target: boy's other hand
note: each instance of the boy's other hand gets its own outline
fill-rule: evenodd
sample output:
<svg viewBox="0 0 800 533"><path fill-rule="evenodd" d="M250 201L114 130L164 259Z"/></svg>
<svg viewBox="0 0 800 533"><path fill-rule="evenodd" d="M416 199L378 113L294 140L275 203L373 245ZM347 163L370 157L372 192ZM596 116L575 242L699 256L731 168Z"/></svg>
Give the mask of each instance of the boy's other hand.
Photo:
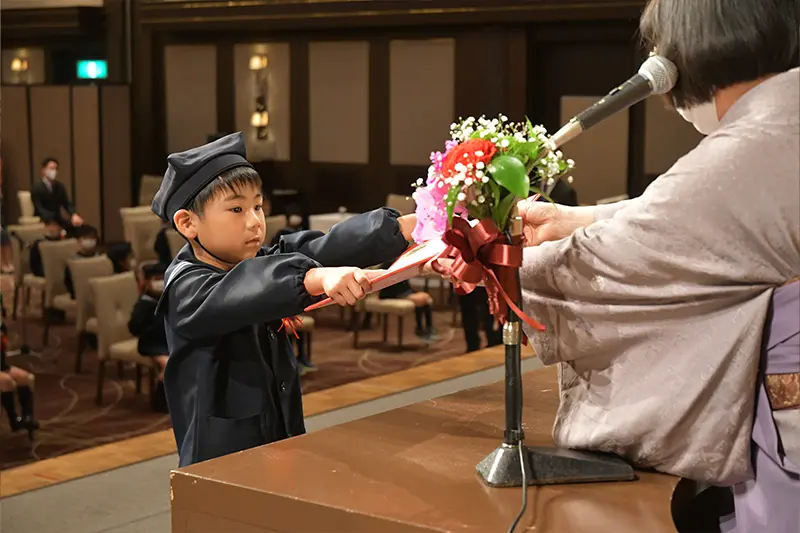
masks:
<svg viewBox="0 0 800 533"><path fill-rule="evenodd" d="M397 219L402 233L406 241L412 241L412 233L417 223L417 215L414 213L401 216Z"/></svg>
<svg viewBox="0 0 800 533"><path fill-rule="evenodd" d="M359 300L365 297L371 288L370 278L363 270L351 267L340 267L336 268L318 268L309 270L305 278L305 286L307 291L313 295L325 294L331 298L339 305L344 306L353 305Z"/></svg>

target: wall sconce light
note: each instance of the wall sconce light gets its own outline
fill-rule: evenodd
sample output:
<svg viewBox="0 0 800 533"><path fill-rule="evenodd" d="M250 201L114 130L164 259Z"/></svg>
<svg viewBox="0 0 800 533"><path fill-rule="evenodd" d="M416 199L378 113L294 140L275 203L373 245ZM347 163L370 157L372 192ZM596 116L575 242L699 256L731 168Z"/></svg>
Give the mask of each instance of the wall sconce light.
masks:
<svg viewBox="0 0 800 533"><path fill-rule="evenodd" d="M269 136L268 125L269 125L268 102L268 85L267 68L269 63L267 55L252 55L249 62L249 68L253 72L254 78L255 109L251 116L251 126L256 130L256 138L259 140L267 140Z"/></svg>
<svg viewBox="0 0 800 533"><path fill-rule="evenodd" d="M249 66L250 70L255 71L266 69L268 66L268 57L265 55L251 55Z"/></svg>
<svg viewBox="0 0 800 533"><path fill-rule="evenodd" d="M12 72L19 73L27 72L28 68L28 63L26 59L19 57L14 57L11 62L10 69Z"/></svg>

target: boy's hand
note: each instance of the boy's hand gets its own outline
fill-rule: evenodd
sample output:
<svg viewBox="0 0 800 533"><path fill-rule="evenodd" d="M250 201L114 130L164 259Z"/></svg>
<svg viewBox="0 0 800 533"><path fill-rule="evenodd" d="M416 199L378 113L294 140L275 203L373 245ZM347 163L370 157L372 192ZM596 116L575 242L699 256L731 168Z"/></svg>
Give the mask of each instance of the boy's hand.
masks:
<svg viewBox="0 0 800 533"><path fill-rule="evenodd" d="M371 288L370 278L363 270L351 267L340 267L338 268L318 268L309 270L306 275L304 283L307 291L312 295L326 294L341 306L353 305L365 296Z"/></svg>
<svg viewBox="0 0 800 533"><path fill-rule="evenodd" d="M402 233L406 241L412 241L412 233L417 223L417 215L414 213L410 214L401 216L397 219Z"/></svg>

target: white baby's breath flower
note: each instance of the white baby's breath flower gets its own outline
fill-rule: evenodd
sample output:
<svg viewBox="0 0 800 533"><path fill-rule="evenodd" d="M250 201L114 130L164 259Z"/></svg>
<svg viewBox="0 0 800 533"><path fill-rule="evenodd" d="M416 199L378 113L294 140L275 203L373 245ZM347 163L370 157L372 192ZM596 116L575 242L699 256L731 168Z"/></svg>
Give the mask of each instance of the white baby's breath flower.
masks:
<svg viewBox="0 0 800 533"><path fill-rule="evenodd" d="M456 163L454 169L459 173L466 171L466 166L462 163L458 162L460 163Z"/></svg>
<svg viewBox="0 0 800 533"><path fill-rule="evenodd" d="M566 179L567 183L572 184L574 180L573 176L568 176Z"/></svg>
<svg viewBox="0 0 800 533"><path fill-rule="evenodd" d="M464 181L464 182L466 186L470 186L473 184L473 180L471 177L467 177Z"/></svg>
<svg viewBox="0 0 800 533"><path fill-rule="evenodd" d="M484 152L480 150L479 150L475 152L475 156L477 157L481 157L484 156ZM481 163L480 163L478 164L483 164Z"/></svg>
<svg viewBox="0 0 800 533"><path fill-rule="evenodd" d="M550 139L547 139L546 143L545 141L545 145L548 150L552 151L556 150L557 146L556 148L555 142Z"/></svg>
<svg viewBox="0 0 800 533"><path fill-rule="evenodd" d="M423 184L423 180L422 178L418 178L416 181L416 183L419 187L420 186Z"/></svg>
<svg viewBox="0 0 800 533"><path fill-rule="evenodd" d="M462 192L457 195L457 200L461 202L462 202L466 199L466 195Z"/></svg>
<svg viewBox="0 0 800 533"><path fill-rule="evenodd" d="M567 159L567 165L569 169L574 168L575 163L574 160L570 159Z"/></svg>
<svg viewBox="0 0 800 533"><path fill-rule="evenodd" d="M484 174L485 173L481 170L476 170L475 172L475 176L478 178L482 178ZM478 163L477 167L480 169L484 168L484 167L483 163Z"/></svg>
<svg viewBox="0 0 800 533"><path fill-rule="evenodd" d="M485 202L485 197L483 195L479 195L477 199L478 203L482 203L481 204Z"/></svg>
<svg viewBox="0 0 800 533"><path fill-rule="evenodd" d="M439 181L437 185L438 188L442 188L444 186L443 182Z"/></svg>
<svg viewBox="0 0 800 533"><path fill-rule="evenodd" d="M510 143L509 140L504 138L504 139L501 140L500 145L503 149L504 148L508 147Z"/></svg>
<svg viewBox="0 0 800 533"><path fill-rule="evenodd" d="M549 178L546 183L547 183L548 186L553 185L553 183L556 181L552 178Z"/></svg>
<svg viewBox="0 0 800 533"><path fill-rule="evenodd" d="M485 176L481 178L482 183L487 183L489 182L489 178L486 176Z"/></svg>

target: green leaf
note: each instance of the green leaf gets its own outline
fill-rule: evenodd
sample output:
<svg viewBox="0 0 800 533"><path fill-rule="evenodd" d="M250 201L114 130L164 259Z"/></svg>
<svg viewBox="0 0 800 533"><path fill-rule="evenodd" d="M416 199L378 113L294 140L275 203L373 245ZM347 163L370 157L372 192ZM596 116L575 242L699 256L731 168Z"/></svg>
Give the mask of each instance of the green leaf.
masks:
<svg viewBox="0 0 800 533"><path fill-rule="evenodd" d="M540 194L542 198L543 198L552 204L556 203L542 190L538 187L532 186L531 191L537 194Z"/></svg>
<svg viewBox="0 0 800 533"><path fill-rule="evenodd" d="M515 195L520 198L526 198L529 192L530 184L525 165L518 158L507 155L502 155L494 158L488 166L488 171L497 183L502 186Z"/></svg>
<svg viewBox="0 0 800 533"><path fill-rule="evenodd" d="M505 230L511 210L512 210L518 198L515 194L511 193L505 196L500 202L494 213L494 221L501 231Z"/></svg>
<svg viewBox="0 0 800 533"><path fill-rule="evenodd" d="M448 222L448 227L452 226L452 221L454 214L455 206L456 208L457 197L460 192L462 187L460 183L452 185L447 194L445 199L447 212Z"/></svg>
<svg viewBox="0 0 800 533"><path fill-rule="evenodd" d="M491 190L491 194L493 203L494 210L496 210L501 198L501 193L499 185L495 181L490 179L487 184Z"/></svg>

